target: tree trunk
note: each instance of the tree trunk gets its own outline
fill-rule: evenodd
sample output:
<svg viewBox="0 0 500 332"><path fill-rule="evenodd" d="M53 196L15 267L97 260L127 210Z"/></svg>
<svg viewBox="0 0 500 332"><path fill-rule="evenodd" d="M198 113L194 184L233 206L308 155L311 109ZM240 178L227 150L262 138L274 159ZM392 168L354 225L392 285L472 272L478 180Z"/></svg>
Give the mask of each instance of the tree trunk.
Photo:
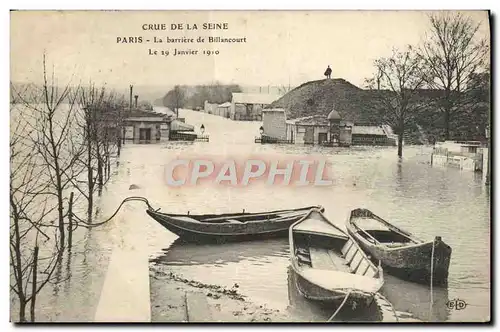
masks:
<svg viewBox="0 0 500 332"><path fill-rule="evenodd" d="M27 304L24 298L19 298L19 322L26 322L26 306Z"/></svg>
<svg viewBox="0 0 500 332"><path fill-rule="evenodd" d="M451 112L450 107L451 106L447 105L444 113L444 117L445 133L445 140L449 140L450 138L450 118Z"/></svg>
<svg viewBox="0 0 500 332"><path fill-rule="evenodd" d="M97 168L98 176L98 188L99 196L101 195L103 186L103 166L102 155L101 157L100 152L99 150L97 159L98 163L98 170Z"/></svg>
<svg viewBox="0 0 500 332"><path fill-rule="evenodd" d="M63 188L62 177L62 173L61 167L59 163L60 157L56 144L56 140L53 135L54 132L52 118L50 118L49 123L49 132L50 138L49 143L51 146L52 153L52 157L54 162L54 169L56 181L55 186L56 195L57 199L58 211L58 226L59 232L60 248L61 252L64 250L65 244L64 214ZM57 258L60 259L60 257Z"/></svg>
<svg viewBox="0 0 500 332"><path fill-rule="evenodd" d="M399 119L398 138L398 157L401 158L402 158L403 152L403 142L405 130L404 111L402 108L400 112L401 113L401 117Z"/></svg>
<svg viewBox="0 0 500 332"><path fill-rule="evenodd" d="M70 194L68 210L68 250L71 250L72 244L73 222L72 224L73 218L73 214L72 212L73 208L73 204L74 194L72 191Z"/></svg>
<svg viewBox="0 0 500 332"><path fill-rule="evenodd" d="M108 157L107 160L107 176L106 180L109 180L110 176L111 166L110 159L112 159Z"/></svg>
<svg viewBox="0 0 500 332"><path fill-rule="evenodd" d="M88 195L87 214L87 218L89 223L93 222L92 221L93 202L94 182L93 175L93 171L90 161L87 166L88 180ZM89 152L89 156L90 158L90 154Z"/></svg>
<svg viewBox="0 0 500 332"><path fill-rule="evenodd" d="M117 157L120 157L121 149L121 139L118 135L117 144Z"/></svg>
<svg viewBox="0 0 500 332"><path fill-rule="evenodd" d="M33 268L32 275L33 273L32 282L32 292L30 304L30 316L31 322L35 322L35 307L36 303L37 287L37 277L38 257L39 249L38 245L36 245L34 251L33 263Z"/></svg>
<svg viewBox="0 0 500 332"><path fill-rule="evenodd" d="M398 157L401 158L402 158L403 150L403 137L404 131L402 131L402 132L398 134Z"/></svg>

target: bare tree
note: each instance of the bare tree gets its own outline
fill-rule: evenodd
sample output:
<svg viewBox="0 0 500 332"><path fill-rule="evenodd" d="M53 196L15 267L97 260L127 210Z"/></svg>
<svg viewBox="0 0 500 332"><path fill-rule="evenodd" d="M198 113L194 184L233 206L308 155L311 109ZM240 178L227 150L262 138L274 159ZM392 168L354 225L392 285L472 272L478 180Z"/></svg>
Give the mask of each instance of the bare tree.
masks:
<svg viewBox="0 0 500 332"><path fill-rule="evenodd" d="M17 124L11 133L10 150L10 162L11 166L10 181L10 242L11 292L17 297L19 308L19 321L24 322L28 321L26 310L30 304L30 321L35 322L35 307L37 294L53 279L54 272L61 258L63 251L58 245L58 228L52 226L49 220L53 220L51 215L58 205L51 204L51 197L46 193L49 186L48 179L45 175L45 168L40 166L37 159L37 149L25 136L29 131L29 127L20 114L12 115L16 117Z"/></svg>
<svg viewBox="0 0 500 332"><path fill-rule="evenodd" d="M375 61L376 73L372 79L366 81L372 84L371 88L375 88L375 83L383 90L377 89L378 108L382 116L383 121L393 127L398 136L398 156L402 158L402 151L403 139L407 122L416 115L416 111L422 106L421 101L419 101L417 92L424 85L424 68L422 58L413 50L410 45L403 51L393 50L392 56L386 58L382 58Z"/></svg>
<svg viewBox="0 0 500 332"><path fill-rule="evenodd" d="M74 89L68 84L61 88L57 84L53 72L50 78L47 72L46 59L43 55L43 83L40 89L29 96L24 96L18 92L17 95L23 106L30 112L31 118L29 122L31 128L29 138L38 155L41 159L42 166L44 173L48 178L47 194L53 196L57 202L57 221L59 232L60 249L65 247L65 221L67 217L67 207L66 196L73 180L81 174L83 168L77 166L77 162L83 152L81 135L75 129L76 110L77 106L76 102L78 87Z"/></svg>
<svg viewBox="0 0 500 332"><path fill-rule="evenodd" d="M185 93L184 91L180 86L176 85L175 87L166 94L163 100L164 106L168 107L169 108L175 113L177 118L178 118L178 112L179 108L183 107L186 101Z"/></svg>
<svg viewBox="0 0 500 332"><path fill-rule="evenodd" d="M11 84L11 91L16 101L11 103L11 118L17 125L11 130L10 221L10 239L11 293L17 298L19 305L19 321L27 321L26 311L29 304L31 322L35 320L35 309L36 297L46 284L60 282L61 259L66 248L70 248L72 231L79 226L91 228L105 223L92 224L75 216L72 210L73 190L77 189L87 200L90 220L94 204L92 199L96 184L101 188L110 177L110 159L117 149L121 124L120 111L124 104L124 99L93 86L89 89L72 88L69 84L61 88L57 84L53 73L48 77L45 56L43 60L43 82L41 86L29 85L30 89L20 89ZM73 216L78 220L72 224Z"/></svg>
<svg viewBox="0 0 500 332"><path fill-rule="evenodd" d="M424 59L429 74L426 80L429 86L443 91L439 106L443 114L445 140L450 138L450 125L453 120L469 101L466 91L472 87L473 74L483 69L489 49L486 39L480 39L477 35L480 25L475 23L469 18L460 13L430 14L431 30L426 42L422 46L420 52Z"/></svg>
<svg viewBox="0 0 500 332"><path fill-rule="evenodd" d="M83 152L78 160L84 169L86 174L85 178L76 179L72 179L73 185L87 201L87 222L91 224L94 207L94 195L96 192L100 195L105 184L109 180L111 167L111 158L114 153L117 153L121 142L119 135L121 131L121 109L125 106L123 100L118 98L113 92L107 92L104 87L98 88L91 82L88 87L79 89L78 101L81 111L78 120L79 129L83 132Z"/></svg>

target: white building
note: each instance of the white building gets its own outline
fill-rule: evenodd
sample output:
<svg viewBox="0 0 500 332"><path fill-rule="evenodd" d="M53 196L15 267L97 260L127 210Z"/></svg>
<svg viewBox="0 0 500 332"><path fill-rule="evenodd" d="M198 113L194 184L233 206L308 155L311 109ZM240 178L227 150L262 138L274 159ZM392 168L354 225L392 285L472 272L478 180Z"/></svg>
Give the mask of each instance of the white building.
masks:
<svg viewBox="0 0 500 332"><path fill-rule="evenodd" d="M485 158L488 152L480 141L446 141L444 142L439 142L434 146L434 150L431 156L431 164L438 166L446 166L458 168L462 170L475 171L482 171Z"/></svg>
<svg viewBox="0 0 500 332"><path fill-rule="evenodd" d="M287 135L286 114L284 109L264 109L262 112L263 127L264 131L263 134L269 137L275 138L279 140L287 140Z"/></svg>
<svg viewBox="0 0 500 332"><path fill-rule="evenodd" d="M232 93L231 107L230 114L230 118L234 120L262 120L262 111L264 108L280 98L282 96L270 94L259 94L237 93Z"/></svg>

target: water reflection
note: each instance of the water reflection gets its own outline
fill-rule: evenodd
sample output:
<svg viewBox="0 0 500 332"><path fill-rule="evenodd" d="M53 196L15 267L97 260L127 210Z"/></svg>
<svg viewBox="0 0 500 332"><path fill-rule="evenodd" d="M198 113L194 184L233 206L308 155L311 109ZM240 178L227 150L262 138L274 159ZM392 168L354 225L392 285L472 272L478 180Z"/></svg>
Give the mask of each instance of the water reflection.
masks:
<svg viewBox="0 0 500 332"><path fill-rule="evenodd" d="M151 259L151 262L166 265L216 265L231 263L236 263L243 260L264 261L270 256L288 257L288 241L285 239L272 239L261 241L257 241L237 243L229 243L217 245L209 244L203 244L185 243L178 237L169 248L163 249L163 253L159 256Z"/></svg>
<svg viewBox="0 0 500 332"><path fill-rule="evenodd" d="M410 313L416 318L423 321L429 321L433 322L440 321L445 321L449 319L450 313L446 303L449 301L447 287L433 287L432 295L429 286L418 284L402 280L390 275L384 274L385 283L381 292L394 307L396 311L406 312ZM433 304L431 305L431 295Z"/></svg>

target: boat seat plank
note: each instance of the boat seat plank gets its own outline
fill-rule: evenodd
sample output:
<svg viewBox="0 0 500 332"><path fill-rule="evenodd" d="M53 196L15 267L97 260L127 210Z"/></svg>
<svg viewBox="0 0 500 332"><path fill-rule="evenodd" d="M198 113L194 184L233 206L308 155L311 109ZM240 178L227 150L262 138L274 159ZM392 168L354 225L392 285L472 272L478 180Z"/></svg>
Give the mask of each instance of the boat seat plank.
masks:
<svg viewBox="0 0 500 332"><path fill-rule="evenodd" d="M354 257L350 263L350 268L351 272L355 272L358 266L364 258L362 253L361 251L357 251Z"/></svg>
<svg viewBox="0 0 500 332"><path fill-rule="evenodd" d="M349 265L350 264L355 255L358 251L359 249L358 247L353 245L349 250L345 256L346 261Z"/></svg>
<svg viewBox="0 0 500 332"><path fill-rule="evenodd" d="M341 252L344 256L344 258L346 254L351 248L354 244L352 240L353 239L349 239L345 244L341 250Z"/></svg>
<svg viewBox="0 0 500 332"><path fill-rule="evenodd" d="M311 261L310 257L303 254L300 254L300 253L296 255L298 259L299 262L305 264L311 265Z"/></svg>
<svg viewBox="0 0 500 332"><path fill-rule="evenodd" d="M370 277L374 278L377 273L377 269L376 271L373 267L370 266L366 272L365 271L364 276Z"/></svg>
<svg viewBox="0 0 500 332"><path fill-rule="evenodd" d="M311 259L312 267L316 269L329 270L341 271L345 272L349 272L348 266L344 264L344 260L336 255L333 251L327 249L311 247L309 250Z"/></svg>
<svg viewBox="0 0 500 332"><path fill-rule="evenodd" d="M368 269L370 264L369 263L366 259L363 259L360 263L356 270L355 271L356 274L360 275L364 275L364 274L367 270Z"/></svg>
<svg viewBox="0 0 500 332"><path fill-rule="evenodd" d="M349 269L349 268L344 259L337 254L332 250L329 250L328 253L332 262L335 266L335 270L345 272L350 272Z"/></svg>

